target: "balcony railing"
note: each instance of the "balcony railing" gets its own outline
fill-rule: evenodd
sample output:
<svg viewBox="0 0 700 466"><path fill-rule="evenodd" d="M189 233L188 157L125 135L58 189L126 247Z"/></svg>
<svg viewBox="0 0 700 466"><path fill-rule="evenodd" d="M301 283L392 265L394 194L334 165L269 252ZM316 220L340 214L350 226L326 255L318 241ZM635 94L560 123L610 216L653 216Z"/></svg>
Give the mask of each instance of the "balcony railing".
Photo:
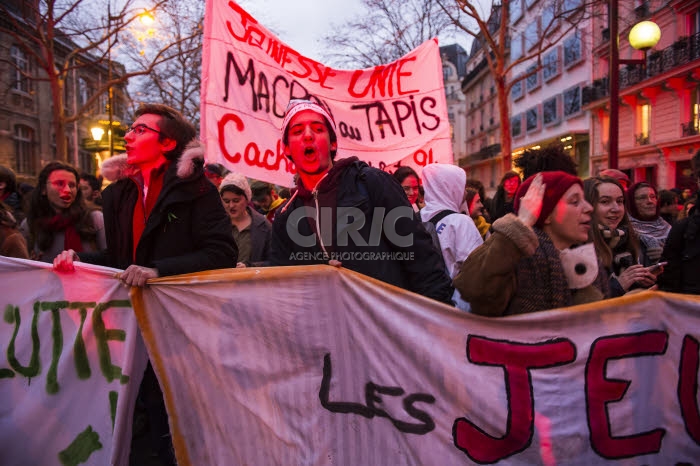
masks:
<svg viewBox="0 0 700 466"><path fill-rule="evenodd" d="M649 78L663 74L675 68L696 60L700 59L700 32L690 36L682 37L670 46L662 50L651 53L647 56L646 68L640 65L627 65L621 68L619 75L621 89L635 85ZM609 96L608 76L594 81L591 86L583 87L583 105L605 98Z"/></svg>
<svg viewBox="0 0 700 466"><path fill-rule="evenodd" d="M635 135L635 144L639 146L645 145L649 145L650 136L651 135L647 134L646 135L642 133L642 134Z"/></svg>
<svg viewBox="0 0 700 466"><path fill-rule="evenodd" d="M691 121L681 125L682 129L682 137L688 137L700 134L700 129L697 121Z"/></svg>
<svg viewBox="0 0 700 466"><path fill-rule="evenodd" d="M467 158L467 162L473 162L490 159L496 156L500 153L501 149L501 144L494 144L492 145L483 147L477 152L470 154Z"/></svg>

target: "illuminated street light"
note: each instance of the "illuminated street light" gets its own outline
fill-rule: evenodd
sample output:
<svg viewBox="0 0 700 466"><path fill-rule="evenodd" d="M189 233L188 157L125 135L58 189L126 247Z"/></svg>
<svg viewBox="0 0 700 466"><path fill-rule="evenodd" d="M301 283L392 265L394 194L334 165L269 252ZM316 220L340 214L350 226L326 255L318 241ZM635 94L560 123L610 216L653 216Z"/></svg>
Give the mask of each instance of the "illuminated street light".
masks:
<svg viewBox="0 0 700 466"><path fill-rule="evenodd" d="M609 17L610 44L609 71L610 116L609 129L609 151L608 164L609 168L618 169L619 145L619 64L626 64L646 66L646 51L655 46L659 41L661 32L658 26L650 21L643 21L634 26L630 32L629 37L630 46L644 52L644 57L640 59L619 59L618 27L618 0L610 0Z"/></svg>
<svg viewBox="0 0 700 466"><path fill-rule="evenodd" d="M155 21L155 17L152 12L151 12L147 10L145 11L139 15L139 19L142 24L146 26L148 26L152 25Z"/></svg>
<svg viewBox="0 0 700 466"><path fill-rule="evenodd" d="M630 30L629 37L629 43L634 49L645 51L655 46L661 38L661 31L658 25L651 21L643 21L638 23Z"/></svg>
<svg viewBox="0 0 700 466"><path fill-rule="evenodd" d="M102 127L98 126L95 126L89 129L92 135L93 140L96 141L101 141L105 131Z"/></svg>

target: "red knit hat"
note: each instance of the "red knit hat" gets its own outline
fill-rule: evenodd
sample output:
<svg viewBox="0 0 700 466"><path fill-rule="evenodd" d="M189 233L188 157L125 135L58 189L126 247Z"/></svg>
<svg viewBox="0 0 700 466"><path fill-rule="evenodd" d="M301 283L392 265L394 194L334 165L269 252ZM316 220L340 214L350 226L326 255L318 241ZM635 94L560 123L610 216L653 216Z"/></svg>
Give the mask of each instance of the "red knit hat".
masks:
<svg viewBox="0 0 700 466"><path fill-rule="evenodd" d="M535 226L542 228L545 221L553 211L561 198L568 189L575 184L580 185L583 189L583 184L580 178L562 171L545 171L532 176L525 180L520 186L515 196L514 203L514 211L517 215L520 205L520 199L524 196L534 179L538 174L542 174L542 183L546 186L542 204L542 208Z"/></svg>

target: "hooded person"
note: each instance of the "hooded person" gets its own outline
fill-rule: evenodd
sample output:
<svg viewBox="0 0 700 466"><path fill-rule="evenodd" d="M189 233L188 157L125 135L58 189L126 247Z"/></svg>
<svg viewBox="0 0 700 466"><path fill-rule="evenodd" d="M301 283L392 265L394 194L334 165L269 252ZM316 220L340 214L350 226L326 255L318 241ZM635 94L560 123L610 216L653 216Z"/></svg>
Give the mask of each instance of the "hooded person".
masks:
<svg viewBox="0 0 700 466"><path fill-rule="evenodd" d="M648 182L642 181L632 185L626 192L629 210L629 217L630 223L639 237L642 247L643 265L648 266L658 263L667 238L672 226L660 216L660 209L657 189Z"/></svg>
<svg viewBox="0 0 700 466"><path fill-rule="evenodd" d="M590 243L576 248L572 247L587 242L593 208L584 198L582 181L577 177L564 172L554 171L540 173L523 181L514 198L514 213L506 215L493 223L493 234L467 257L454 281L455 287L470 304L473 312L481 315L498 316L532 312L569 306L603 299L609 292L606 275L599 266L594 247Z"/></svg>
<svg viewBox="0 0 700 466"><path fill-rule="evenodd" d="M458 166L446 164L428 164L422 172L425 195L425 206L419 213L424 223L440 216L441 218L434 222L439 241L442 254L450 278L454 278L458 273L462 263L474 249L483 244L482 238L470 216L460 213L468 210L466 203L466 172ZM464 311L469 311L469 304L461 298L456 289L453 298L456 306Z"/></svg>
<svg viewBox="0 0 700 466"><path fill-rule="evenodd" d="M307 100L293 100L289 103L281 128L284 154L292 160L297 171L296 186L288 202L278 209L273 224L272 250L270 260L273 265L293 265L333 263L380 280L451 305L453 290L444 270L438 251L434 250L431 238L416 217L400 184L389 174L369 166L354 156L335 160L338 146L336 126L329 110L315 102ZM384 219L374 219L375 215L386 216L390 214L395 218L380 235L372 234L372 224L384 225Z"/></svg>

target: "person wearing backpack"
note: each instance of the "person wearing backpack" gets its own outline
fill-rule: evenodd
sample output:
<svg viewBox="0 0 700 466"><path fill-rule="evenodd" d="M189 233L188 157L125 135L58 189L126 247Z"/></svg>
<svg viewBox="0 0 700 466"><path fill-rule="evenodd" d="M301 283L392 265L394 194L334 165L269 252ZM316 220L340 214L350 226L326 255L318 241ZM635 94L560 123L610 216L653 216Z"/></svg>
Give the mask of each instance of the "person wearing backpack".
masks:
<svg viewBox="0 0 700 466"><path fill-rule="evenodd" d="M432 248L431 239L417 218L402 187L390 174L369 166L355 157L335 158L338 146L336 127L330 112L316 102L305 100L292 100L288 106L282 125L282 140L285 155L293 161L298 175L296 188L287 202L278 209L273 225L270 261L272 265L341 264L346 268L450 305L453 291L450 279L443 270L439 253Z"/></svg>
<svg viewBox="0 0 700 466"><path fill-rule="evenodd" d="M468 214L468 208L466 202L466 172L458 166L446 164L430 164L423 169L422 174L425 193L425 206L420 212L421 218L427 230L434 229L439 242L438 247L442 254L448 274L453 279L459 271L462 263L474 249L483 244L483 240L478 230ZM453 301L458 308L466 311L470 309L468 303L461 298L459 292L455 290L453 297Z"/></svg>

